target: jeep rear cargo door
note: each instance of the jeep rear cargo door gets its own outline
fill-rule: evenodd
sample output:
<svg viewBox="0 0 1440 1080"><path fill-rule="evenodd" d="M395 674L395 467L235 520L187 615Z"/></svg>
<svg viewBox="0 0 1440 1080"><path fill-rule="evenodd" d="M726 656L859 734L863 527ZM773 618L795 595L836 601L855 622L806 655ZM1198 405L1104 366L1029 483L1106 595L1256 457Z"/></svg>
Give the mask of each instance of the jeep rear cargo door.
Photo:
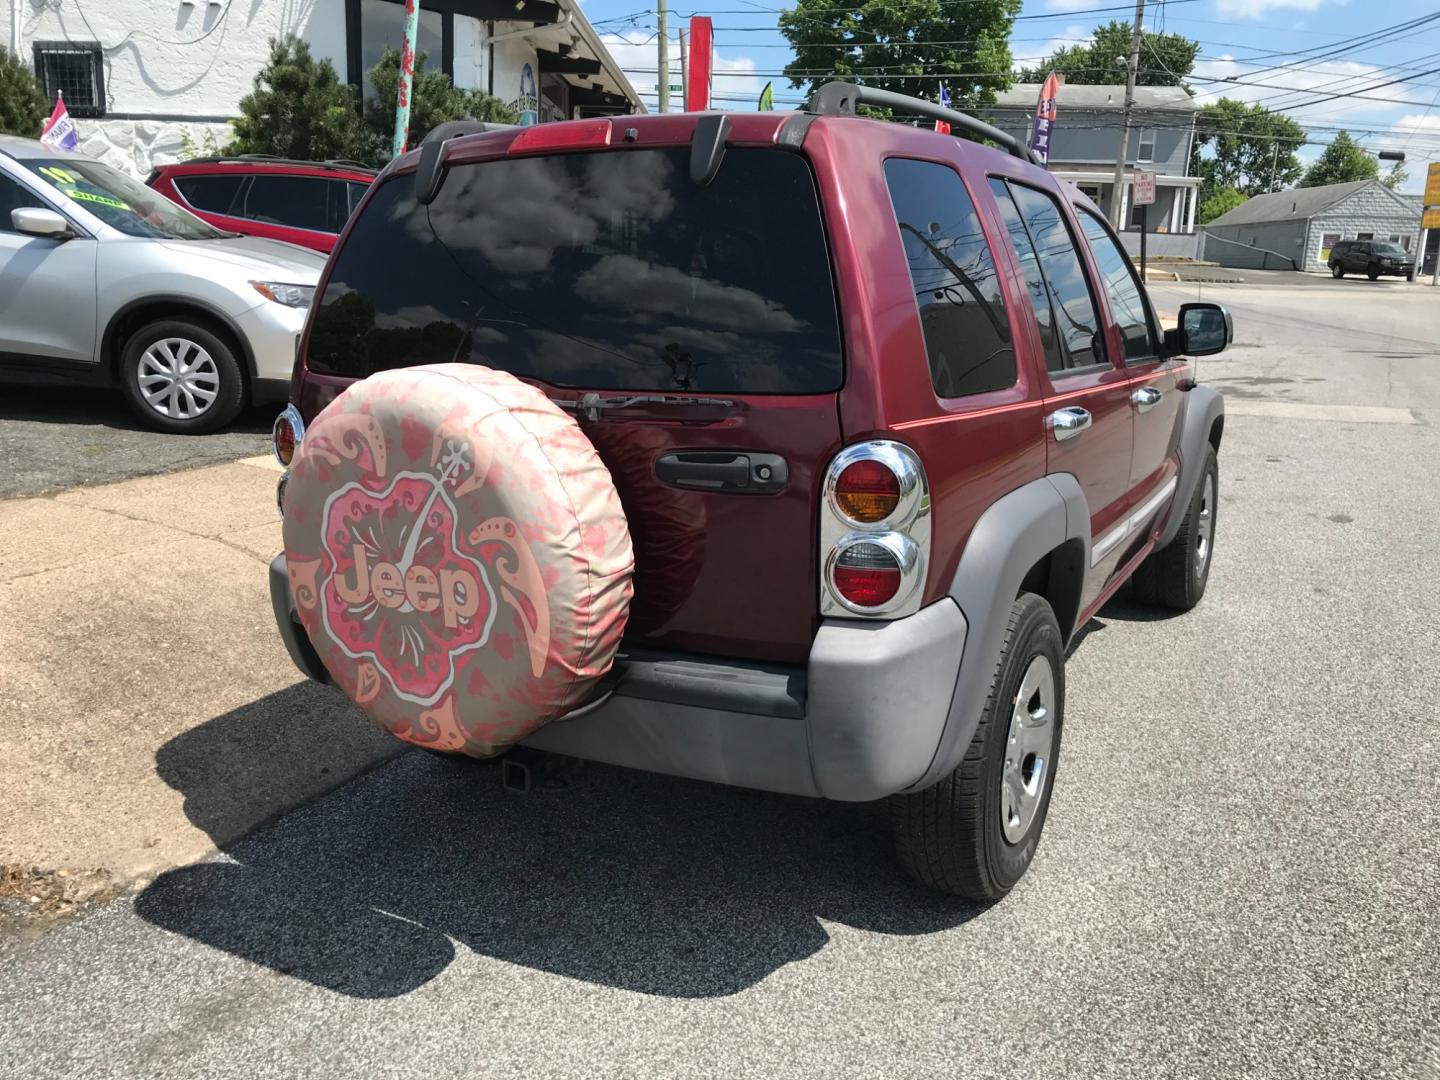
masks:
<svg viewBox="0 0 1440 1080"><path fill-rule="evenodd" d="M310 332L307 365L316 374L361 377L390 367L457 361L485 364L533 382L577 416L612 473L626 510L638 560L628 639L682 650L798 662L806 657L817 619L816 500L819 473L841 442L835 397L844 375L833 282L813 176L804 158L777 149L730 148L709 184L691 182L688 149L631 149L504 158L449 167L438 196L429 206L416 204L412 174L396 175L375 192L339 253Z"/></svg>

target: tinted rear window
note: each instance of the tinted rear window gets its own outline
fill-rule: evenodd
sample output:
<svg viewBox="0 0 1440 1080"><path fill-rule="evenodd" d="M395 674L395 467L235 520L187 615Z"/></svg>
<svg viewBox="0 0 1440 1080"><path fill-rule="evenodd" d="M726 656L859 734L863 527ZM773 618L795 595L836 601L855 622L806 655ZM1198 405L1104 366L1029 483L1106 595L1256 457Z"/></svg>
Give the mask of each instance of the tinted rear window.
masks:
<svg viewBox="0 0 1440 1080"><path fill-rule="evenodd" d="M240 174L223 175L195 175L175 177L175 185L187 202L196 209L223 215L231 213L244 179Z"/></svg>
<svg viewBox="0 0 1440 1080"><path fill-rule="evenodd" d="M520 158L451 168L437 199L428 207L415 204L412 175L397 176L377 190L338 254L312 327L307 362L315 372L361 377L387 368L465 360L562 386L608 389L753 393L816 393L839 388L843 371L832 277L813 178L805 160L781 150L729 149L714 183L701 189L689 181L689 149L633 151Z"/></svg>

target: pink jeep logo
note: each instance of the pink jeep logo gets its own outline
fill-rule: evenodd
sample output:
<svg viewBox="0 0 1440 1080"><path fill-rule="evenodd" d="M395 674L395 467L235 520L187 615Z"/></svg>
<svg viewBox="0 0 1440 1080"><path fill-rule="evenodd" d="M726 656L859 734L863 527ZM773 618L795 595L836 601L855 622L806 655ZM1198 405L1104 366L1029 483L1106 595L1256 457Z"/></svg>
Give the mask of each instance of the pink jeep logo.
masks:
<svg viewBox="0 0 1440 1080"><path fill-rule="evenodd" d="M484 565L460 550L456 510L445 488L446 472L438 476L414 472L399 472L384 491L376 494L358 482L347 483L328 498L323 513L323 550L329 564L321 591L321 620L326 631L349 657L371 661L403 699L425 707L434 704L452 684L457 657L486 643L496 612L496 597Z"/></svg>

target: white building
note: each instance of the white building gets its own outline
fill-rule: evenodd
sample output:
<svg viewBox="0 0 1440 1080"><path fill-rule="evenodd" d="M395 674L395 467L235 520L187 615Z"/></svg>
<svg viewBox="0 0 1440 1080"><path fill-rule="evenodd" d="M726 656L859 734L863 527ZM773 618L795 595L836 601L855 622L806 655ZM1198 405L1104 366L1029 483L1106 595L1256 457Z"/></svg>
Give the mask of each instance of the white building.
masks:
<svg viewBox="0 0 1440 1080"><path fill-rule="evenodd" d="M0 29L8 25L10 50L32 63L50 100L60 88L81 136L83 151L144 176L154 163L174 160L187 133L198 146L209 132L221 146L229 137L228 123L268 56L269 40L292 32L308 43L317 59L330 59L341 79L359 88L386 45L399 46L403 36L403 0L64 0L0 0ZM427 53L427 67L442 67L461 88L482 89L511 104L527 123L599 114L645 111L634 89L574 0L422 0L418 50Z"/></svg>

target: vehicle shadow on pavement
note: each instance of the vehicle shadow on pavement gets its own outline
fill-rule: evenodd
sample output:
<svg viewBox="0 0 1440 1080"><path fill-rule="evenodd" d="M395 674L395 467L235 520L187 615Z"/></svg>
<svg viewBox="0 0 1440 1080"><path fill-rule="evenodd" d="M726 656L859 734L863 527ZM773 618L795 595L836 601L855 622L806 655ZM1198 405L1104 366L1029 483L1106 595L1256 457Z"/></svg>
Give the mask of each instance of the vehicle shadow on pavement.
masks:
<svg viewBox="0 0 1440 1080"><path fill-rule="evenodd" d="M447 759L413 751L225 849L228 857L164 873L138 896L135 910L152 924L329 990L360 998L393 998L421 987L448 967L459 947L536 970L641 993L689 998L735 994L830 941L822 919L873 932L912 935L955 927L985 910L935 894L902 878L892 857L887 817L881 804L840 804L754 792L595 765L577 766L552 788L521 794L502 788L496 765ZM187 816L201 827L225 818L226 792L172 770L164 778L185 793ZM213 742L247 741L245 709L209 721ZM261 753L253 766L258 777L273 765ZM294 725L312 724L317 718L300 714Z"/></svg>
<svg viewBox="0 0 1440 1080"><path fill-rule="evenodd" d="M96 426L117 430L155 434L129 407L119 389L84 386L26 385L0 380L0 420L16 420L47 424ZM250 405L223 430L237 434L269 434L277 413L283 408L282 404Z"/></svg>

